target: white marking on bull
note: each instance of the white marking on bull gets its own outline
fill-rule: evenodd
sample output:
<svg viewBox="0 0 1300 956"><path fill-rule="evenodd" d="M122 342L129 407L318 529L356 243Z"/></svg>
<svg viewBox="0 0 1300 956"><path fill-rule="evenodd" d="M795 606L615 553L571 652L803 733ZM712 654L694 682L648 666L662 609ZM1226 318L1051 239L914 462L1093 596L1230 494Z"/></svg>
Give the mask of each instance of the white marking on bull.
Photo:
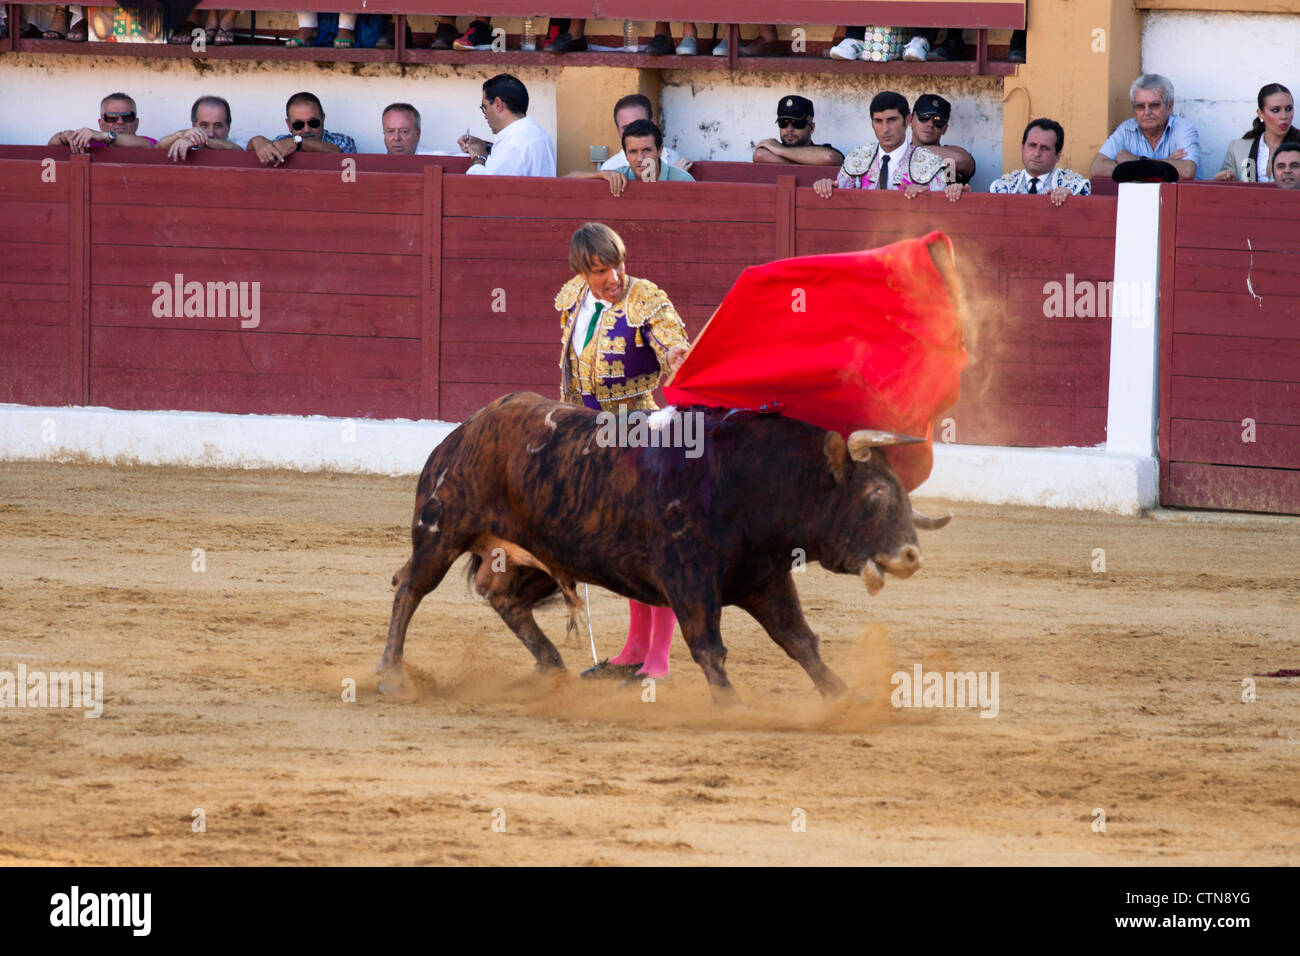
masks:
<svg viewBox="0 0 1300 956"><path fill-rule="evenodd" d="M649 427L653 430L657 431L666 427L671 424L675 411L675 406L669 405L650 414L648 418Z"/></svg>
<svg viewBox="0 0 1300 956"><path fill-rule="evenodd" d="M530 454L534 454L542 449L549 441L552 435L548 435L541 443L535 446L530 444L526 446L526 451ZM558 428L557 424L552 420L552 417L558 409L553 409L547 413L544 421L549 428L553 434Z"/></svg>

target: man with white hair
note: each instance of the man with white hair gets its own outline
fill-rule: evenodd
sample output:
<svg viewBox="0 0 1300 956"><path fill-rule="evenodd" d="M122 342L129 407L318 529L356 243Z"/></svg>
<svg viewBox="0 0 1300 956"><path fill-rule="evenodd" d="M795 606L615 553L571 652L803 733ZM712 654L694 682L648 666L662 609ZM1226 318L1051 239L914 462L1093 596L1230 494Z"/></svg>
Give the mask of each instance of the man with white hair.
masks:
<svg viewBox="0 0 1300 956"><path fill-rule="evenodd" d="M1185 118L1173 115L1174 87L1170 79L1158 74L1142 74L1130 87L1130 99L1135 115L1119 125L1103 145L1093 160L1090 170L1091 177L1109 177L1118 164L1142 158L1166 161L1177 169L1180 179L1188 180L1195 179L1200 157L1198 132Z"/></svg>

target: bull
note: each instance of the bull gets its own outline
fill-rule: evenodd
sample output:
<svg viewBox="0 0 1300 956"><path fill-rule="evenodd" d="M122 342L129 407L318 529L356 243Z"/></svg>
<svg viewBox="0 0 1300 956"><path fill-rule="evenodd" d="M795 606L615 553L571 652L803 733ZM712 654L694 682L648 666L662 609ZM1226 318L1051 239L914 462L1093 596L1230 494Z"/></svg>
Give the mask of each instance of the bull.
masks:
<svg viewBox="0 0 1300 956"><path fill-rule="evenodd" d="M393 577L395 592L387 641L379 666L382 687L399 680L407 627L422 598L437 587L458 557L469 551L471 581L535 658L538 671L564 669L560 654L533 618L534 606L561 590L573 614L580 605L575 586L584 581L647 604L669 606L676 614L686 641L717 702L734 700L719 623L724 604L738 606L751 615L827 697L842 694L847 686L821 661L818 638L804 618L791 572L798 554L834 572L859 575L872 595L883 587L886 574L907 579L923 565L915 528L940 528L951 518L929 519L917 513L880 447L914 440L886 432L856 431L849 438L785 416L695 406L656 414L701 416L702 446L693 452L679 447L621 446L600 440L603 426L596 411L515 392L480 409L433 450L420 476L411 528L412 556Z"/></svg>

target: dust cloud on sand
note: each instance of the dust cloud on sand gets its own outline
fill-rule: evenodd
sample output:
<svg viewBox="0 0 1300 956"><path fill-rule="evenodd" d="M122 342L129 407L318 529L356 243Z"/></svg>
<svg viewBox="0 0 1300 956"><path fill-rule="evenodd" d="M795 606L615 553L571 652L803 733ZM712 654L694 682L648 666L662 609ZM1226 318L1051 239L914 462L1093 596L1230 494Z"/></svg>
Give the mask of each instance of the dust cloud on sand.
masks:
<svg viewBox="0 0 1300 956"><path fill-rule="evenodd" d="M414 480L355 476L6 463L0 471L0 669L103 671L106 700L99 720L72 709L0 709L0 863L175 864L757 864L961 863L1292 864L1300 851L1300 679L1254 676L1300 666L1293 625L1300 583L1300 521L1268 518L1191 523L920 501L927 513L956 512L949 528L920 534L926 568L869 599L859 580L811 567L796 580L828 665L855 689L847 700L823 703L805 674L740 610L723 611L728 672L745 707L719 711L680 638L651 704L641 688L578 681L591 656L586 643L566 645L562 604L538 614L571 670L558 678L534 674L531 657L454 570L414 615L407 644L409 691L380 696L374 674L389 619L391 573L407 559ZM1000 674L1000 708L994 720L971 708L892 708L889 676L915 667ZM593 590L593 620L601 656L616 652L626 631L626 601ZM1105 549L1106 571L1093 572L1093 549Z"/></svg>

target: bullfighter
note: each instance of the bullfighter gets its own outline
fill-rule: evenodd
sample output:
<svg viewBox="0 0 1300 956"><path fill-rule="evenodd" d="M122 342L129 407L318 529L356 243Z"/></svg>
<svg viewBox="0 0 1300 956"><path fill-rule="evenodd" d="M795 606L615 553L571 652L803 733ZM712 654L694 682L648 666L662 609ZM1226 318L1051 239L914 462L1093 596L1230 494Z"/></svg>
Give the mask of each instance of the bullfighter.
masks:
<svg viewBox="0 0 1300 956"><path fill-rule="evenodd" d="M657 409L652 395L665 371L676 371L690 349L684 323L663 290L650 281L626 275L626 248L619 234L602 223L586 223L571 236L568 263L577 274L562 287L555 300L562 328L561 389L563 401L614 414ZM582 677L665 677L669 671L669 654L676 618L670 609L630 601L630 622L627 640L621 652L585 671Z"/></svg>

